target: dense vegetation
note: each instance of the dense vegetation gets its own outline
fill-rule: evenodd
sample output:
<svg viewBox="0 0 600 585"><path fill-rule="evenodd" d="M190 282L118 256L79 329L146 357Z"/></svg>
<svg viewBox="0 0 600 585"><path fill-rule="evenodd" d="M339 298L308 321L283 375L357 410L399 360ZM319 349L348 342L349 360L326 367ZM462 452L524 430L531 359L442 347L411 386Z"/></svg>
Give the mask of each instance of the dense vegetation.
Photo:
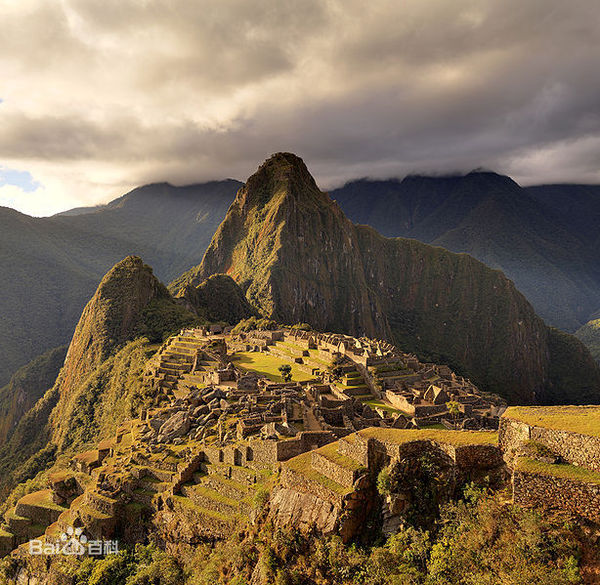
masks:
<svg viewBox="0 0 600 585"><path fill-rule="evenodd" d="M142 406L150 404L151 399L142 383L142 374L149 356L154 353L156 346L149 346L147 339L141 338L129 343L94 369L71 389L77 397L61 407L57 406L64 379L60 376L54 387L22 418L9 442L0 448L0 494L6 493L19 483L33 478L54 462L57 455L71 455L97 444L99 438L114 436L117 428L123 421L136 416Z"/></svg>
<svg viewBox="0 0 600 585"><path fill-rule="evenodd" d="M149 403L148 388L144 387L142 375L147 361L156 348L148 345L147 339L141 338L127 344L114 355L107 359L78 384L76 400L69 402L67 407L56 411L52 421L52 437L60 452L77 452L96 444L98 439L107 438L115 435L117 428L123 421L137 416L141 407Z"/></svg>
<svg viewBox="0 0 600 585"><path fill-rule="evenodd" d="M600 374L591 355L582 351L583 345L582 341L557 329L549 328L548 344L551 356L550 365L550 390L548 403L564 403L565 389L568 389L567 396L572 398L570 402L578 404L595 404L599 403L597 389L600 385ZM585 372L586 376L581 376L580 372Z"/></svg>
<svg viewBox="0 0 600 585"><path fill-rule="evenodd" d="M232 333L235 334L254 330L267 331L275 330L280 326L274 321L269 319L263 318L250 317L250 318L239 321L233 328Z"/></svg>
<svg viewBox="0 0 600 585"><path fill-rule="evenodd" d="M11 378L10 382L0 390L0 444L5 443L8 439L22 415L33 406L38 399L53 385L64 362L67 349L66 345L48 351L17 371Z"/></svg>
<svg viewBox="0 0 600 585"><path fill-rule="evenodd" d="M235 324L242 320L256 315L256 311L250 306L243 292L230 276L223 274L214 274L201 283L197 287L191 286L182 291L183 298L204 322Z"/></svg>
<svg viewBox="0 0 600 585"><path fill-rule="evenodd" d="M415 585L532 585L536 584L573 585L582 583L580 568L585 540L582 530L566 519L544 517L534 510L527 510L503 503L500 496L487 494L468 486L463 501L451 503L443 507L436 526L429 532L417 526L407 525L391 537L371 533L371 539L361 544L344 545L338 536L321 537L292 530L277 529L264 520L253 528L235 532L228 540L215 545L201 544L179 553L176 559L150 546L138 546L103 560L66 561L62 567L52 566L58 583L60 572L71 577L76 585L171 585L178 583L189 585ZM598 551L583 559L583 564L597 562ZM14 561L4 560L5 575L14 569Z"/></svg>
<svg viewBox="0 0 600 585"><path fill-rule="evenodd" d="M590 352L596 361L600 362L600 318L597 318L590 321L577 331L576 335L590 350Z"/></svg>
<svg viewBox="0 0 600 585"><path fill-rule="evenodd" d="M162 341L164 337L195 321L196 317L172 299L164 286L154 276L151 268L135 257L127 257L112 268L102 280L96 292L84 310L70 345L67 359L54 385L19 421L8 443L0 447L0 493L6 493L17 484L34 477L54 461L55 457L83 449L98 438L112 435L121 421L136 415L146 400L142 383L142 372L149 357L156 349L143 334L149 335L155 341Z"/></svg>

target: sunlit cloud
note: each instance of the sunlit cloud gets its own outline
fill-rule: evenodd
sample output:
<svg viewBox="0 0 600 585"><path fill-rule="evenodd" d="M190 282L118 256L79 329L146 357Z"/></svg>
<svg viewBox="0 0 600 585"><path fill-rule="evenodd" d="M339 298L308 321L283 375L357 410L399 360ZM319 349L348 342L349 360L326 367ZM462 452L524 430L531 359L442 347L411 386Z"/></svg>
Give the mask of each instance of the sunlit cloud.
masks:
<svg viewBox="0 0 600 585"><path fill-rule="evenodd" d="M394 2L390 0L232 0L227 2L174 0L60 0L4 0L0 5L3 32L0 36L0 128L0 166L30 173L38 188L29 192L16 183L0 184L0 203L39 216L71 207L105 202L142 183L165 180L178 184L228 177L243 179L271 152L288 149L302 155L325 189L357 176L400 176L412 172L466 171L482 166L509 173L522 182L568 181L599 182L600 78L594 74L600 55L600 31L596 2L551 0L443 0Z"/></svg>

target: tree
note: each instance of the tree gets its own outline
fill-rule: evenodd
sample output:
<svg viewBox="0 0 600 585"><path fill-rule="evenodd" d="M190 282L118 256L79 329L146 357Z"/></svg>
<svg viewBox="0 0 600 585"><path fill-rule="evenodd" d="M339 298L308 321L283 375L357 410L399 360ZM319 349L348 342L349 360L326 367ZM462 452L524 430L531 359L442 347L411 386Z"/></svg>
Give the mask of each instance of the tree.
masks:
<svg viewBox="0 0 600 585"><path fill-rule="evenodd" d="M279 373L280 372L284 382L290 382L292 379L291 365L287 364L282 364L278 369Z"/></svg>
<svg viewBox="0 0 600 585"><path fill-rule="evenodd" d="M456 401L450 401L445 404L449 413L452 417L454 423L456 423L456 420L460 412L460 403Z"/></svg>

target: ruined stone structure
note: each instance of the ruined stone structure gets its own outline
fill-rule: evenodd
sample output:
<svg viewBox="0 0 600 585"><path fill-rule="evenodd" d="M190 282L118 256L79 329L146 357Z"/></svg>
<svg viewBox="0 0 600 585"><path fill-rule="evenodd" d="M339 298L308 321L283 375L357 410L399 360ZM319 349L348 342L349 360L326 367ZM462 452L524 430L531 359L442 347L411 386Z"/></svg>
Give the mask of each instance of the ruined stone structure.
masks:
<svg viewBox="0 0 600 585"><path fill-rule="evenodd" d="M344 423L343 414L349 415L348 409L331 413L324 409L339 407L350 398L378 398L410 419L414 426L439 423L453 429L497 428L499 416L505 408L505 403L497 397L484 397L470 381L456 375L446 366L420 362L414 355L402 353L388 342L363 338L359 339L339 334L327 334L304 330L285 329L278 331L245 333L226 341L232 351L253 351L265 353L293 361L295 365L326 383L319 386L319 396L328 397L330 405L337 399L336 406L322 406L321 412L316 414L324 428L342 427L352 431L369 426L379 426L380 423L372 420L364 426L354 426ZM390 409L386 412L374 410L372 418L391 418ZM453 413L448 412L447 402L457 402L457 407ZM393 421L384 421L382 426L393 426Z"/></svg>
<svg viewBox="0 0 600 585"><path fill-rule="evenodd" d="M315 526L324 533L338 531L347 542L357 535L379 500L374 483L379 471L386 466L393 474L398 465L416 465L424 457L435 459L445 480L444 486L446 499L456 495L456 490L466 482L486 476L493 485L498 485L504 478L504 461L493 434L482 432L432 431L369 428L347 436L334 443L292 459L282 465L280 485L272 498L271 512L278 525L293 525L306 529ZM391 531L399 526L413 502L413 495L407 484L399 483L385 497L383 502L384 530Z"/></svg>
<svg viewBox="0 0 600 585"><path fill-rule="evenodd" d="M383 518L383 531L394 532L416 508L418 491L434 485L436 503L456 497L469 480L499 487L512 476L514 502L524 505L539 505L563 510L600 522L600 430L595 427L596 407L511 408L500 418L499 433L491 431L501 406L482 396L471 383L455 376L447 367L421 363L413 356L401 354L387 343L284 329L235 335L218 331L187 330L170 339L149 362L145 381L154 392L154 406L142 409L140 417L123 424L114 436L100 442L96 448L73 456L70 468L51 475L46 489L23 496L6 515L0 533L0 555L22 551L32 537L55 543L68 529L83 528L88 538L119 539L133 543L144 540L149 529L169 546L227 537L242 517L249 519L254 495L279 471L270 502L270 513L276 524L318 529L324 533L339 532L346 542L354 538L373 515ZM235 364L236 351L275 355L307 373L305 381L276 382ZM376 486L377 475L384 469L390 478L388 492L380 493ZM462 418L449 419L448 402L458 403ZM452 429L418 427L430 421L446 423ZM376 399L378 388L384 389L388 402ZM482 430L468 430L471 419ZM425 477L434 468L435 478Z"/></svg>
<svg viewBox="0 0 600 585"><path fill-rule="evenodd" d="M595 421L600 421L600 406L561 406L557 407L519 407L509 408L500 420L499 441L506 458L513 470L513 500L521 505L540 506L551 509L566 510L595 522L600 522L600 425Z"/></svg>

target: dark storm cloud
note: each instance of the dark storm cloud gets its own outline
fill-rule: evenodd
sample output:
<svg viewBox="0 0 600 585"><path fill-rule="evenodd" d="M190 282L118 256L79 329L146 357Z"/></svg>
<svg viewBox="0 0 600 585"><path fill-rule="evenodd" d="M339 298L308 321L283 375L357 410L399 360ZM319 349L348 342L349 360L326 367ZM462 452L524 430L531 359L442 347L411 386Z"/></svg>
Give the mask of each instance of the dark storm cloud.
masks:
<svg viewBox="0 0 600 585"><path fill-rule="evenodd" d="M0 111L0 163L30 171L68 189L85 190L85 173L95 194L155 179L181 183L225 176L246 177L269 153L284 149L300 153L325 187L356 176L397 176L412 172L440 172L486 166L528 182L555 180L599 181L600 79L595 73L600 55L600 28L595 1L532 0L374 1L336 0L192 2L181 0L66 0L60 3L23 0L2 5L3 33L0 37L0 63L5 74Z"/></svg>

